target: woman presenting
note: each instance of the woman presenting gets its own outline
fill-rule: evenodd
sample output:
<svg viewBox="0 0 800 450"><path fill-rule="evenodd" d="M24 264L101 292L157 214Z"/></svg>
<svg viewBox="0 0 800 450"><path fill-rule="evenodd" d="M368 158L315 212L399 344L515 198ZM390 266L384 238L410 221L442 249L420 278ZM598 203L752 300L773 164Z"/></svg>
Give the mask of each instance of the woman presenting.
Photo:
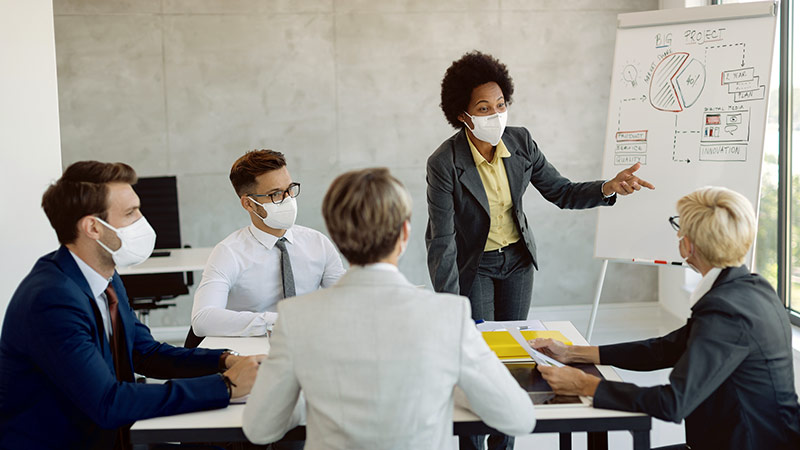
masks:
<svg viewBox="0 0 800 450"><path fill-rule="evenodd" d="M522 208L522 198L529 182L549 201L561 208L579 209L615 204L616 194L626 195L645 187L653 190L653 185L635 176L639 163L622 171L609 181L573 182L561 175L546 159L527 129L522 127L505 127L514 87L506 66L490 55L474 51L453 62L446 72L441 86L441 107L448 122L458 131L439 146L427 161L427 197L429 217L426 233L428 267L435 291L465 295L471 300L473 320L521 320L527 318L531 300L534 268L538 268L534 238Z"/></svg>

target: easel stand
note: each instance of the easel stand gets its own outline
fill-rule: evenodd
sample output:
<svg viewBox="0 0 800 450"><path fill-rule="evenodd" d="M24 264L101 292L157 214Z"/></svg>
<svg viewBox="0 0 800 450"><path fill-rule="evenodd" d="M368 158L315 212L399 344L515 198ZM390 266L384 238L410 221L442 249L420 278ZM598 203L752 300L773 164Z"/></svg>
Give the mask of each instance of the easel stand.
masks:
<svg viewBox="0 0 800 450"><path fill-rule="evenodd" d="M588 326L585 336L586 341L590 343L592 336L598 308L603 286L606 273L609 261L608 259L604 259L603 262L600 275L597 286Z"/></svg>

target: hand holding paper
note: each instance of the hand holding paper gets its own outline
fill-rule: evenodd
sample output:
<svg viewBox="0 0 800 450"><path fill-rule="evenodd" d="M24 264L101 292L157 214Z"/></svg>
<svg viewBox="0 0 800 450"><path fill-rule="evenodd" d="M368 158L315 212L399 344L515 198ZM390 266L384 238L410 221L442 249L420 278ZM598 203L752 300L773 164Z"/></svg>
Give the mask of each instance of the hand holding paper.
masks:
<svg viewBox="0 0 800 450"><path fill-rule="evenodd" d="M506 329L538 365L543 366L564 367L564 364L538 351L534 350L524 338L517 327L510 327Z"/></svg>

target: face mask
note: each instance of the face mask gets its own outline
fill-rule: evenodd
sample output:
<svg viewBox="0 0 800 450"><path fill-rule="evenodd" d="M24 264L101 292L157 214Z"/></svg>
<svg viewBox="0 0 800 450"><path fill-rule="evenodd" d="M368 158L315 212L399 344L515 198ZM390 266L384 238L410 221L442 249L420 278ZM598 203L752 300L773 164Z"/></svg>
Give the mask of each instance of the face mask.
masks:
<svg viewBox="0 0 800 450"><path fill-rule="evenodd" d="M260 203L248 197L252 201L266 210L267 216L262 218L254 211L255 214L269 227L275 229L289 229L294 225L297 213L297 206L296 199L292 197L286 197L282 203L278 204L270 202Z"/></svg>
<svg viewBox="0 0 800 450"><path fill-rule="evenodd" d="M471 118L474 126L471 130L475 137L494 146L499 143L504 132L507 120L507 111L487 116L472 116L465 112L465 114ZM469 126L465 123L467 127Z"/></svg>
<svg viewBox="0 0 800 450"><path fill-rule="evenodd" d="M116 233L121 242L121 246L116 250L112 250L98 239L97 242L101 247L111 254L113 260L116 266L123 268L138 264L146 260L150 255L154 248L156 238L156 234L144 216L132 224L121 228L115 228L100 218L95 217L100 223Z"/></svg>
<svg viewBox="0 0 800 450"><path fill-rule="evenodd" d="M695 266L688 262L688 258L692 256L693 250L693 244L690 244L690 251L689 256L686 257L682 257L682 262L686 265L696 273L700 273L700 272ZM679 246L680 248L680 244L681 240L686 236L681 236L678 240ZM680 254L680 249L679 252Z"/></svg>

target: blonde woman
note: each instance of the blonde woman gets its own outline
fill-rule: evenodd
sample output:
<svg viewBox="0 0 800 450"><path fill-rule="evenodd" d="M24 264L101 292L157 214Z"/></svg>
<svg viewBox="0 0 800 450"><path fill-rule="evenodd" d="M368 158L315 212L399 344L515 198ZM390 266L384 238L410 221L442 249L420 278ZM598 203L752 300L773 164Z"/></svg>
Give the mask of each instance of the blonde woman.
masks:
<svg viewBox="0 0 800 450"><path fill-rule="evenodd" d="M632 384L602 380L573 368L539 368L555 392L593 396L595 407L641 412L679 424L685 418L686 442L691 449L773 449L800 449L800 408L794 386L790 324L784 306L766 280L757 274L752 274L742 263L755 238L756 224L752 205L744 196L726 188L706 187L684 196L677 203L678 216L669 217L669 221L677 232L679 250L686 263L704 276L691 296L692 313L687 325L663 337L636 342L602 346L566 346L550 340L534 339L530 344L565 363L584 362L611 365L630 370L654 370L673 367L669 385L640 388Z"/></svg>

